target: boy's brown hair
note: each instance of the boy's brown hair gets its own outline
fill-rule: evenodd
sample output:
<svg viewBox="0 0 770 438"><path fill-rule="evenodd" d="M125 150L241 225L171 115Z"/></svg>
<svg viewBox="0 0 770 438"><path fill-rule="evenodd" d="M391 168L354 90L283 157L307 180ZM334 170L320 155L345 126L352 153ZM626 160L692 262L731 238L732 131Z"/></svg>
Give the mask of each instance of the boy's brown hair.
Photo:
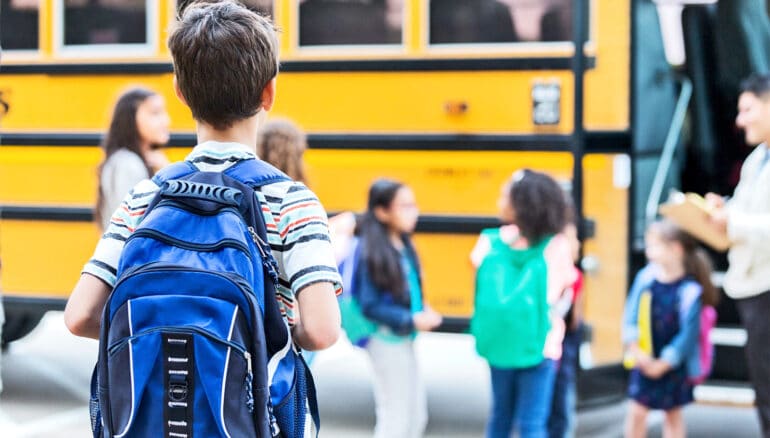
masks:
<svg viewBox="0 0 770 438"><path fill-rule="evenodd" d="M232 0L224 0L219 2L202 1L191 4L184 9L178 23L169 37L168 44L173 58L174 70L179 89L196 120L212 125L216 129L222 130L230 127L234 122L254 116L260 109L262 91L278 73L278 42L276 30L269 19L261 16Z"/></svg>

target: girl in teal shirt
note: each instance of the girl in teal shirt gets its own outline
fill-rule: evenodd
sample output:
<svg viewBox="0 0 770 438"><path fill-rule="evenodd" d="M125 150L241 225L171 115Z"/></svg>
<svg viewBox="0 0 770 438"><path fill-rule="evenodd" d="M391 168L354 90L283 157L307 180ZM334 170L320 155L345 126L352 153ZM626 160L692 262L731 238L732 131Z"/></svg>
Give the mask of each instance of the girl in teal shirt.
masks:
<svg viewBox="0 0 770 438"><path fill-rule="evenodd" d="M415 331L429 331L441 324L441 316L429 308L423 300L418 259L411 240L419 216L414 194L410 188L398 182L378 179L370 188L367 210L359 225L360 245L360 261L353 280L363 314L379 326L368 342L365 348L371 360L375 378L374 387L377 421L374 434L375 438L421 438L427 424L427 404L425 392L419 373L414 350Z"/></svg>

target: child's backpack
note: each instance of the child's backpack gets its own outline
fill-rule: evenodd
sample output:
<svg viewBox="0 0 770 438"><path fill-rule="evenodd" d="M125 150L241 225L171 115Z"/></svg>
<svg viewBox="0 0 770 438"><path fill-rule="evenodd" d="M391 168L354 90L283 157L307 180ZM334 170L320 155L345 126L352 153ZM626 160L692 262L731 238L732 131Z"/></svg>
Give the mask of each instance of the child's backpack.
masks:
<svg viewBox="0 0 770 438"><path fill-rule="evenodd" d="M339 264L339 271L342 278L343 286L343 292L339 297L339 303L342 323L342 327L351 343L356 346L362 347L366 346L371 335L375 333L377 329L377 324L365 317L362 312L358 300L354 280L360 257L360 242L358 238L354 237L350 242L347 255Z"/></svg>
<svg viewBox="0 0 770 438"><path fill-rule="evenodd" d="M703 383L711 374L713 364L714 348L711 338L711 330L715 327L717 319L717 312L713 306L703 306L701 310L700 319L700 329L698 342L699 356L699 375L688 379L692 384L697 385Z"/></svg>
<svg viewBox="0 0 770 438"><path fill-rule="evenodd" d="M545 339L550 327L547 298L547 268L543 252L550 239L545 239L538 244L526 249L514 249L500 239L499 229L488 229L481 233L490 240L491 248L476 272L476 286L475 307L470 327L471 334L476 338L476 351L493 366L507 368L522 368L536 365L542 361Z"/></svg>
<svg viewBox="0 0 770 438"><path fill-rule="evenodd" d="M289 178L264 162L251 159L239 162L224 172L202 172L189 162L176 163L153 177L160 190L145 211L142 222L127 240L120 259L115 287L106 303L102 319L98 362L94 382L96 390L92 397L92 423L95 437L304 437L307 404L317 425L318 414L312 378L300 354L296 351L276 300L277 266L267 242L266 216L255 196L255 188Z"/></svg>
<svg viewBox="0 0 770 438"><path fill-rule="evenodd" d="M638 335L637 346L639 350L650 356L654 355L652 339L651 313L652 299L652 293L650 289L644 289L639 296L637 319L637 325ZM635 357L629 354L623 358L623 364L626 369L632 369L637 366Z"/></svg>

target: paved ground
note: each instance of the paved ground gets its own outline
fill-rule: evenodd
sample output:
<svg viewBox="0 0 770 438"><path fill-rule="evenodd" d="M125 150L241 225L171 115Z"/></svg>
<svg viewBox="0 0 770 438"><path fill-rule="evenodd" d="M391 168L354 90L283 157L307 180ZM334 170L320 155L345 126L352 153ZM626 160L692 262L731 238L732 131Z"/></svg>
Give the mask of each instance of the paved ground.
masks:
<svg viewBox="0 0 770 438"><path fill-rule="evenodd" d="M71 337L63 325L61 313L50 313L30 336L12 345L3 357L2 373L5 389L0 399L0 438L64 437L88 437L89 433L87 405L90 374L96 355L96 342ZM485 364L475 356L470 338L460 335L427 335L418 340L418 351L428 388L430 421L427 437L481 437L489 406L488 378ZM323 425L321 434L323 438L364 438L370 435L374 421L369 365L364 354L344 341L333 348L316 356L313 365L319 391ZM758 436L756 420L752 408L694 405L686 410L690 437L715 437L748 438ZM618 404L580 413L578 437L618 437L626 405ZM652 437L660 437L660 416L650 418Z"/></svg>

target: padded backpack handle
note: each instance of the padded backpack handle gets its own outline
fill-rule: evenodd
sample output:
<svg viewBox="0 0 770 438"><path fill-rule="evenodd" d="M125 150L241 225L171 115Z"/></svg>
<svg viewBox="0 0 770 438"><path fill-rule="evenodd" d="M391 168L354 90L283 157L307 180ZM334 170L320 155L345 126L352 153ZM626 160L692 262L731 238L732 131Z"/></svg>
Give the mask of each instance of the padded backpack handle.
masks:
<svg viewBox="0 0 770 438"><path fill-rule="evenodd" d="M215 185L186 180L170 180L165 182L160 191L161 196L165 198L177 198L194 199L215 202L220 204L238 207L243 195L241 191L234 188Z"/></svg>

